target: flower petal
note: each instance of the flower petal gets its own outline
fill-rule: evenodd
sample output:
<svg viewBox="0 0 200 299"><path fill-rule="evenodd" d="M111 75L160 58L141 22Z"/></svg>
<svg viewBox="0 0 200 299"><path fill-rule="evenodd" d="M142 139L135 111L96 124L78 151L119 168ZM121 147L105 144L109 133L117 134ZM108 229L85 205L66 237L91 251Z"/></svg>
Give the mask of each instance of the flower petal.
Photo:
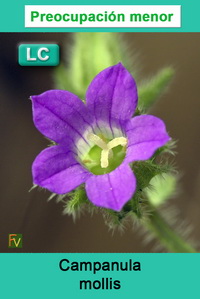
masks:
<svg viewBox="0 0 200 299"><path fill-rule="evenodd" d="M126 134L128 138L128 142L127 153L125 160L127 162L131 162L139 160L146 160L150 158L158 148L166 144L170 139L169 135L167 134L164 122L160 119L154 116L150 115L142 115L134 117L131 121L127 123L126 128Z"/></svg>
<svg viewBox="0 0 200 299"><path fill-rule="evenodd" d="M39 95L30 97L33 103L33 117L34 123L37 128L42 134L60 144L65 145L73 144L78 139L82 139L83 142L87 144L87 142L82 134L85 132L92 122L92 116L88 112L85 104L75 95L67 91L59 90L50 90Z"/></svg>
<svg viewBox="0 0 200 299"><path fill-rule="evenodd" d="M79 162L77 162L73 153L64 146L58 146L60 145L50 147L42 151L36 158L32 166L33 182L38 185L58 194L63 194L69 192L74 189L85 181L91 174L81 166Z"/></svg>
<svg viewBox="0 0 200 299"><path fill-rule="evenodd" d="M95 175L91 176L86 182L86 190L89 200L94 204L98 206L118 211L120 211L126 202L131 199L132 196L135 191L136 187L136 179L133 173L128 164L123 163L113 171L107 174L95 176Z"/></svg>
<svg viewBox="0 0 200 299"><path fill-rule="evenodd" d="M135 110L138 101L136 83L131 75L121 63L116 65L108 68L99 73L93 80L88 88L86 95L86 104L90 111L95 117L97 123L100 128L103 121L108 124L112 128L112 120L126 120L131 118Z"/></svg>

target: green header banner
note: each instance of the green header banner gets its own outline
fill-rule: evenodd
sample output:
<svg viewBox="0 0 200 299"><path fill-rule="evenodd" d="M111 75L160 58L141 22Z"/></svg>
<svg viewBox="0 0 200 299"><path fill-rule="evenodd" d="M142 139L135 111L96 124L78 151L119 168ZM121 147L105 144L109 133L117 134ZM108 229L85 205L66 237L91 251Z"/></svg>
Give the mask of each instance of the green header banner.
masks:
<svg viewBox="0 0 200 299"><path fill-rule="evenodd" d="M46 298L50 299L57 298L102 298L103 295L106 298L164 298L188 298L199 293L199 269L200 255L192 254L118 254L82 254L61 253L57 254L0 254L1 272L1 293L4 298L11 298L11 292L13 297L24 299Z"/></svg>
<svg viewBox="0 0 200 299"><path fill-rule="evenodd" d="M81 1L67 1L62 0L56 1L50 0L36 1L30 1L24 0L17 2L13 1L5 2L1 5L0 32L74 32L78 31L111 32L199 32L200 28L199 15L200 3L193 1L187 1L183 0L175 1L160 0L151 2L147 1L107 1ZM61 5L66 6L62 14L58 13L61 9ZM32 13L27 9L31 6L36 6ZM50 5L54 5L54 14L49 8ZM87 14L87 7L93 6L93 10L89 9ZM121 14L116 11L121 10L120 5L123 6ZM176 6L180 8L180 13L176 10ZM155 6L162 6L161 11ZM134 6L140 6L139 11ZM44 10L40 13L43 6ZM156 10L152 10L154 6Z"/></svg>

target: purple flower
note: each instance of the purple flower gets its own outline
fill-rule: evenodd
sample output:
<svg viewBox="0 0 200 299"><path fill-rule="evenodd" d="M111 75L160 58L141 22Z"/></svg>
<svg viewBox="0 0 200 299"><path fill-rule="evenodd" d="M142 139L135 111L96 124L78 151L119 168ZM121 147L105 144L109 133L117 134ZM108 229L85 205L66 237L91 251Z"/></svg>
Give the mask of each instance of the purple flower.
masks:
<svg viewBox="0 0 200 299"><path fill-rule="evenodd" d="M70 192L81 184L85 183L86 192L89 199L94 205L120 211L126 202L131 199L136 189L136 178L128 163L140 160L148 160L156 150L170 140L163 121L151 115L142 115L131 118L136 108L138 99L136 84L133 78L123 65L119 63L104 70L93 79L86 93L86 105L77 96L67 91L59 90L50 90L37 96L32 96L34 124L41 133L58 144L42 151L36 158L32 167L33 179L34 183L51 191L58 194L64 194Z"/></svg>

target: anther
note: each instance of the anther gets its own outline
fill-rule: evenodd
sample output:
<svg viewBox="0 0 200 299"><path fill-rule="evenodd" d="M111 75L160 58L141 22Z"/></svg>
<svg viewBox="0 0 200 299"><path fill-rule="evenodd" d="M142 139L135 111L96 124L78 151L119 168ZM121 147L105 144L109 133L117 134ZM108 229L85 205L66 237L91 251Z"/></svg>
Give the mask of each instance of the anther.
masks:
<svg viewBox="0 0 200 299"><path fill-rule="evenodd" d="M87 137L89 141L91 141L96 145L102 149L100 162L102 168L107 168L109 165L109 159L113 157L113 153L112 149L120 145L124 148L127 144L127 139L124 137L119 137L115 138L107 143L98 136L92 133L89 133Z"/></svg>
<svg viewBox="0 0 200 299"><path fill-rule="evenodd" d="M127 145L127 139L124 137L118 137L116 138L115 138L109 142L108 143L107 145L109 149L111 149L120 145L124 147L125 146Z"/></svg>
<svg viewBox="0 0 200 299"><path fill-rule="evenodd" d="M107 168L109 164L109 159L108 161L109 155L110 150L108 149L103 149L101 153L101 158L100 163L101 161L101 167L103 168Z"/></svg>
<svg viewBox="0 0 200 299"><path fill-rule="evenodd" d="M87 137L89 141L91 141L96 145L100 147L102 149L107 149L107 144L98 136L92 133L89 133Z"/></svg>

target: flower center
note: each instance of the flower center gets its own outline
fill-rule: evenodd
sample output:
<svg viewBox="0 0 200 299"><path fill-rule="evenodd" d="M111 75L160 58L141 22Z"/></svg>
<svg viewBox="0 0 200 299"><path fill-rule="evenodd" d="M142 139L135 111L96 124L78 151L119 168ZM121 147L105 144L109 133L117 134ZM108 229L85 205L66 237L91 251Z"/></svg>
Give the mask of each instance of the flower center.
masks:
<svg viewBox="0 0 200 299"><path fill-rule="evenodd" d="M122 162L125 156L126 152L127 138L123 137L117 137L111 140L107 139L102 135L98 135L91 133L90 132L87 136L88 141L89 141L94 145L85 156L81 159L86 168L88 169L93 173L97 175L108 173L112 171L119 166Z"/></svg>

